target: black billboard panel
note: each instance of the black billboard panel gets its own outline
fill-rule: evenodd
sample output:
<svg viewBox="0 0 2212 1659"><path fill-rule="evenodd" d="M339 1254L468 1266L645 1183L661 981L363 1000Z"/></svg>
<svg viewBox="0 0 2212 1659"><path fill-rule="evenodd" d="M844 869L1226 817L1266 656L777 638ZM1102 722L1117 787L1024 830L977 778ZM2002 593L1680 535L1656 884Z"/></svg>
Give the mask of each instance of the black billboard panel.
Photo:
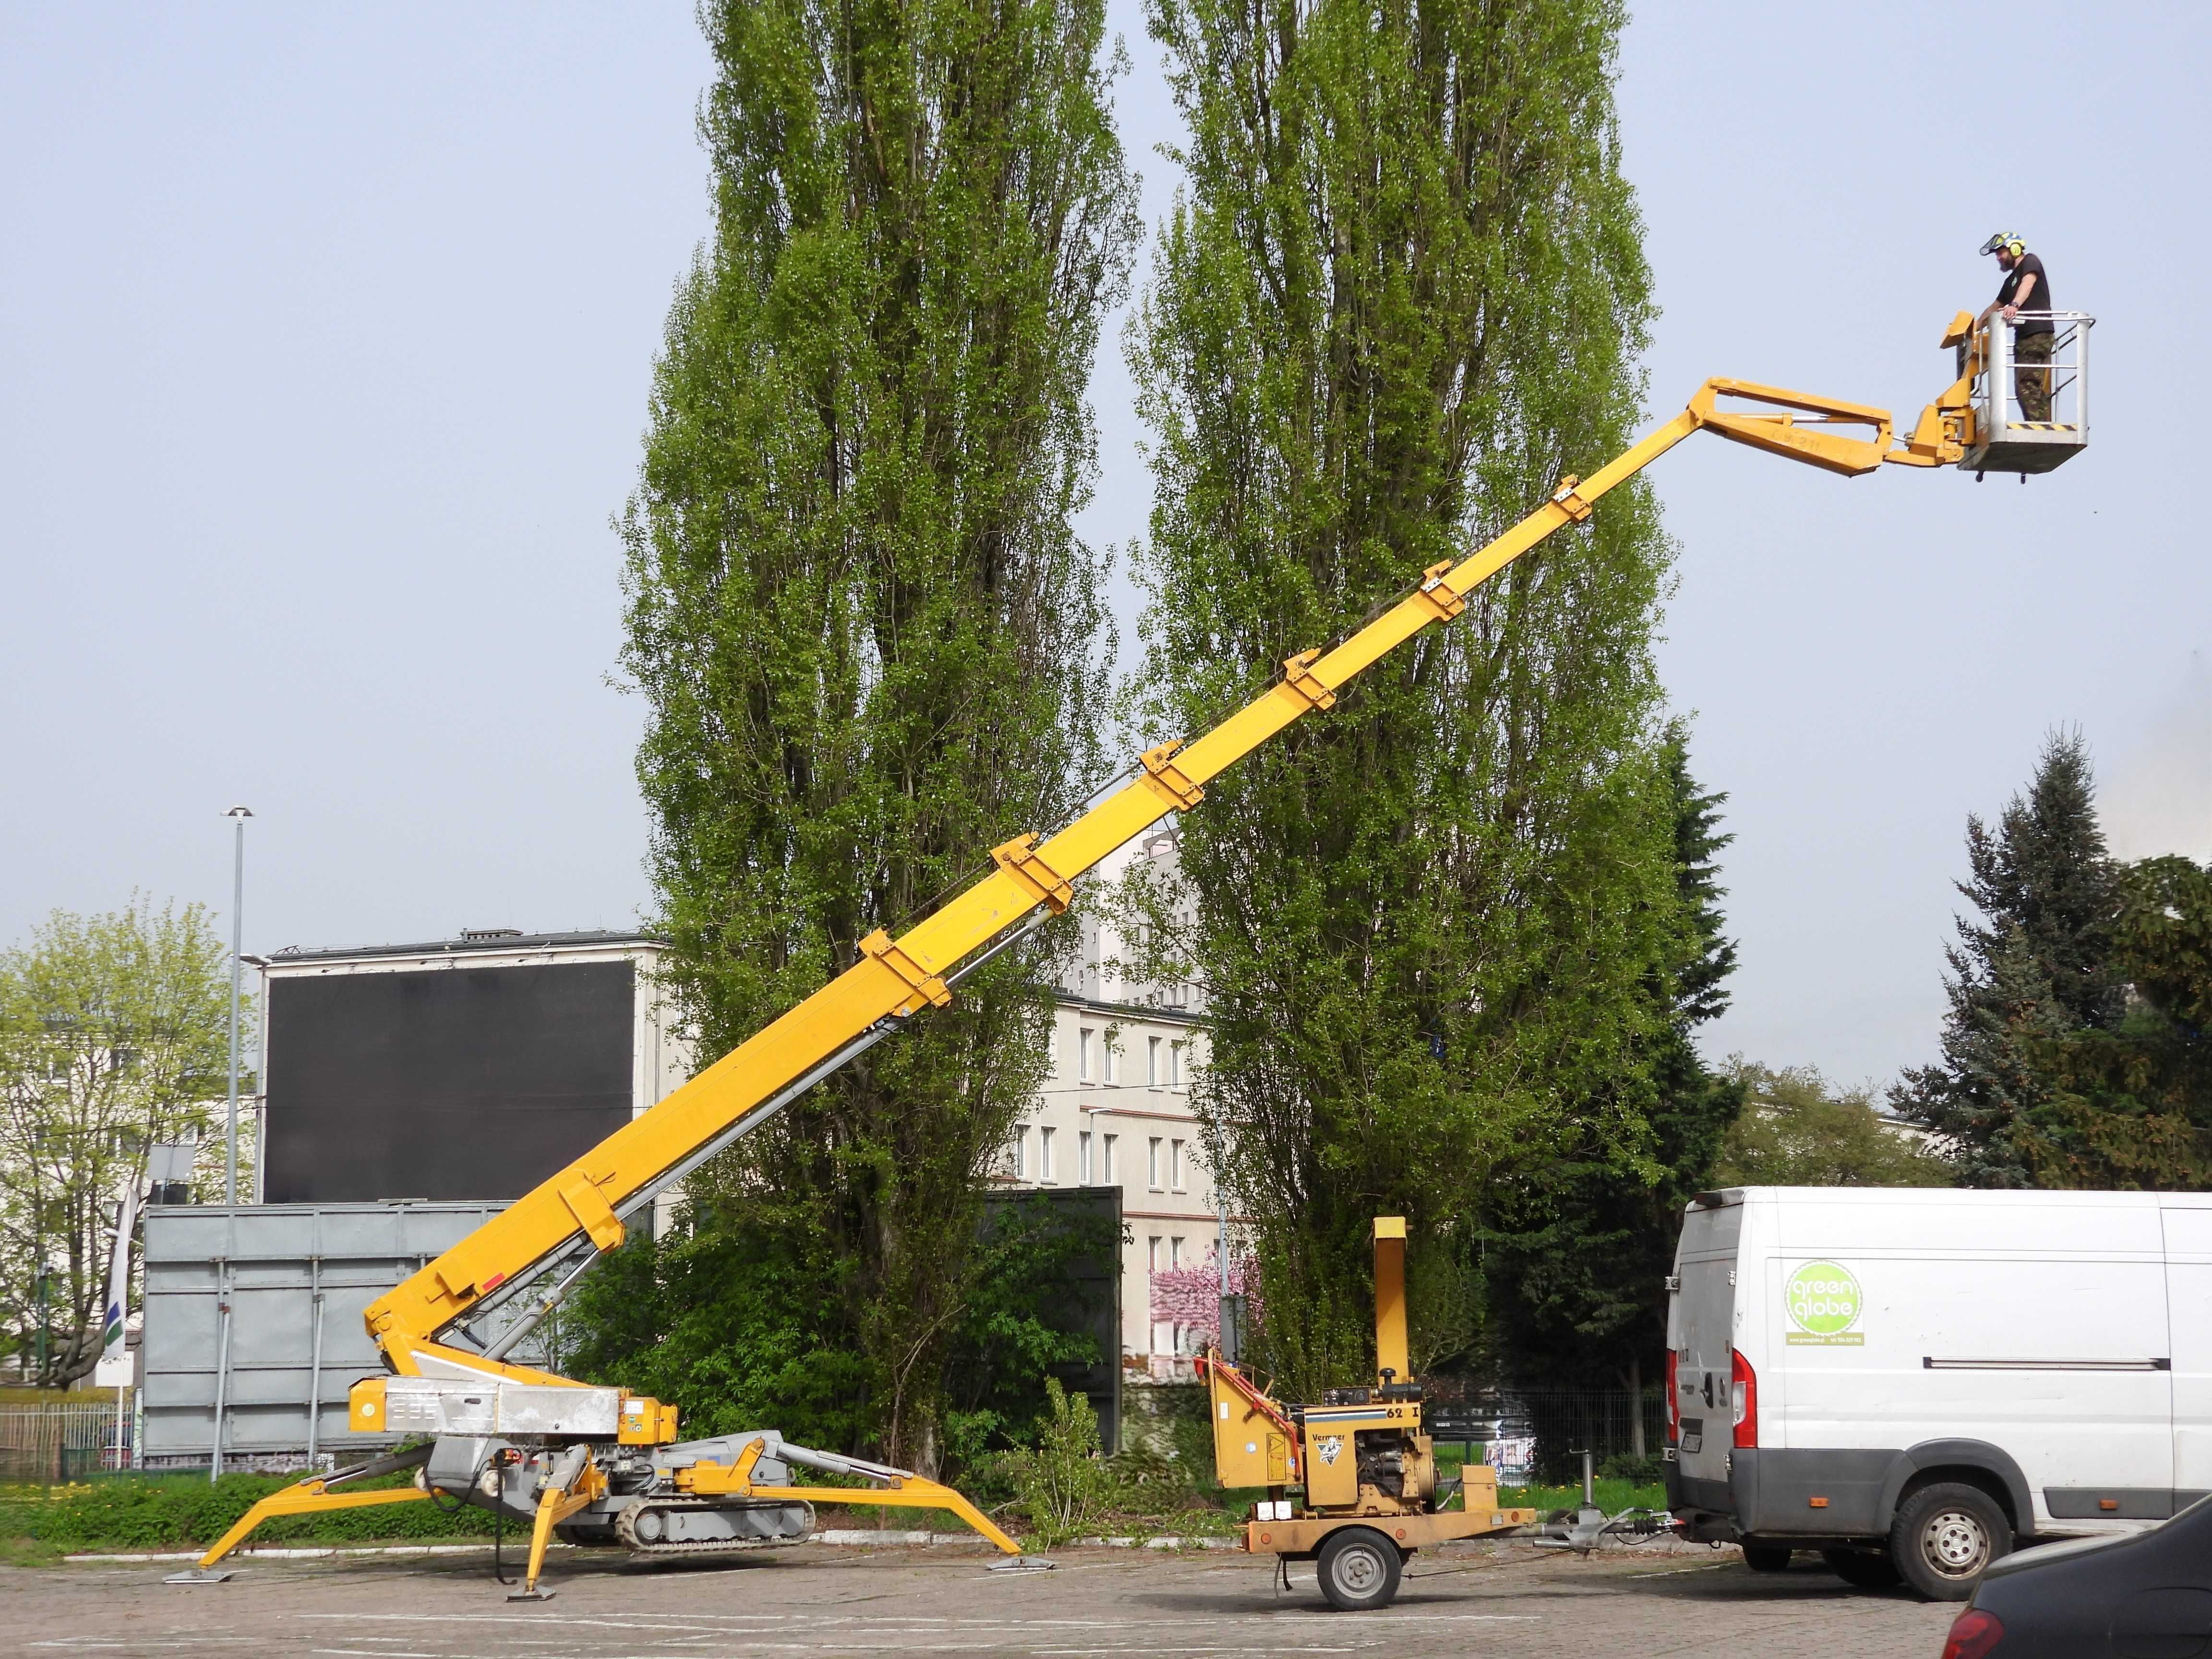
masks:
<svg viewBox="0 0 2212 1659"><path fill-rule="evenodd" d="M398 1199L514 1200L586 1152L631 1118L635 975L629 961L271 977L270 982L264 1202L331 1204Z"/></svg>

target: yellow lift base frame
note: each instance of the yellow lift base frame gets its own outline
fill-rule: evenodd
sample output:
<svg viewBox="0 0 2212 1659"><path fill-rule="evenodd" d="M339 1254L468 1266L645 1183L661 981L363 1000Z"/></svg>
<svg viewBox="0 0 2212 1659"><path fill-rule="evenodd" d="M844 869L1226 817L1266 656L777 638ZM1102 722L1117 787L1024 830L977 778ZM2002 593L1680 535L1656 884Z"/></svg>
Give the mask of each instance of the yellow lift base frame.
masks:
<svg viewBox="0 0 2212 1659"><path fill-rule="evenodd" d="M1339 689L1422 629L1462 614L1475 588L1555 532L1589 520L1598 500L1700 428L1769 453L1852 477L1891 463L1928 468L1957 462L1970 418L1968 377L1963 376L1921 416L1907 444L1895 447L1887 410L1747 382L1709 380L1682 412L1587 478L1565 477L1548 501L1469 557L1431 567L1411 592L1337 646L1289 657L1281 680L1194 740L1164 743L1141 756L1127 784L1048 836L1024 835L992 851L993 869L895 939L881 930L860 942L856 961L823 987L368 1306L365 1322L391 1373L481 1389L487 1380L581 1387L567 1379L437 1340L489 1295L586 1238L599 1252L617 1247L625 1231L617 1211L696 1153L775 1109L774 1097L882 1022L902 1020L951 1000L946 975L1038 911L1065 911L1075 881L1170 811L1188 811L1202 799L1206 783L1310 712L1332 705ZM891 1489L791 1488L812 1502L916 1503L917 1476ZM286 1515L353 1506L369 1495L330 1492L311 1481L280 1495ZM1011 1556L1018 1547L962 1500L934 1484L928 1502L954 1510ZM673 1411L647 1401L651 1443L676 1440ZM210 1567L258 1524L259 1507L202 1561ZM1972 315L1961 312L1945 335L1948 345L1972 331Z"/></svg>

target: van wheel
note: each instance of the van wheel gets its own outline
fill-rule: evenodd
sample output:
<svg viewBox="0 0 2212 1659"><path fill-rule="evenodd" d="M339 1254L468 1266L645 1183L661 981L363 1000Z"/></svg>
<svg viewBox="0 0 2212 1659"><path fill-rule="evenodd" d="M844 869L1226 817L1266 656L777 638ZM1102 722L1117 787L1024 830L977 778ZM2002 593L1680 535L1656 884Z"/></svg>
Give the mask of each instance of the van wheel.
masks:
<svg viewBox="0 0 2212 1659"><path fill-rule="evenodd" d="M1997 1502L1977 1486L1942 1481L1920 1489L1900 1507L1891 1533L1890 1558L1906 1583L1923 1595L1936 1601L1966 1601L1986 1567L2011 1553L2014 1540L2010 1523Z"/></svg>
<svg viewBox="0 0 2212 1659"><path fill-rule="evenodd" d="M1388 1606L1394 1599L1400 1584L1401 1558L1397 1547L1378 1532L1365 1527L1346 1527L1329 1534L1321 1545L1316 1558L1317 1578L1322 1593L1331 1606L1340 1611L1370 1610Z"/></svg>
<svg viewBox="0 0 2212 1659"><path fill-rule="evenodd" d="M1786 1571L1790 1564L1792 1552L1788 1547L1746 1542L1741 1546L1744 1563L1752 1571L1764 1573L1779 1573Z"/></svg>
<svg viewBox="0 0 2212 1659"><path fill-rule="evenodd" d="M1894 1589L1901 1581L1900 1572L1885 1551L1831 1548L1822 1551L1823 1560L1831 1571L1852 1587L1873 1589Z"/></svg>

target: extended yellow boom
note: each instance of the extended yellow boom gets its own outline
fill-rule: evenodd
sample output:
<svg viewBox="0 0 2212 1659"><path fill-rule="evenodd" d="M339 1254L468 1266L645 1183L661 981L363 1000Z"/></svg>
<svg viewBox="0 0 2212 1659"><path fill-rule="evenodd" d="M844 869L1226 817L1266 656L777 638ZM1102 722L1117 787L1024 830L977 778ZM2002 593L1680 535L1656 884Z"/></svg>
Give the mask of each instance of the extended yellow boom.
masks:
<svg viewBox="0 0 2212 1659"><path fill-rule="evenodd" d="M1074 882L1170 811L1190 810L1209 781L1299 718L1334 703L1338 689L1421 629L1460 615L1475 587L1555 532L1589 519L1600 498L1698 429L1848 476L1896 463L1929 467L1958 461L1971 419L1965 374L1920 419L1909 445L1893 447L1888 411L1749 383L1708 380L1682 412L1588 478L1565 477L1546 503L1464 561L1437 563L1391 608L1335 647L1292 655L1271 688L1194 741L1166 743L1142 755L1124 785L1049 836L1024 835L991 851L991 872L896 939L880 931L861 941L857 962L813 994L369 1305L365 1318L391 1375L354 1386L349 1425L361 1432L426 1432L438 1437L418 1480L422 1490L504 1510L534 1525L529 1595L550 1530L649 1553L697 1552L798 1537L811 1524L811 1502L907 1504L951 1509L1011 1555L1018 1546L950 1490L900 1470L788 1445L772 1431L679 1444L674 1409L617 1389L591 1388L502 1358L583 1268L579 1263L530 1317L483 1349L441 1340L492 1299L586 1244L592 1257L623 1242L625 1216L906 1019L950 1000L957 979L1046 915L1068 908ZM306 1482L264 1504L202 1559L203 1571L243 1540L263 1516L366 1501L332 1490L337 1475ZM869 1487L790 1486L784 1466L791 1462L868 1480Z"/></svg>

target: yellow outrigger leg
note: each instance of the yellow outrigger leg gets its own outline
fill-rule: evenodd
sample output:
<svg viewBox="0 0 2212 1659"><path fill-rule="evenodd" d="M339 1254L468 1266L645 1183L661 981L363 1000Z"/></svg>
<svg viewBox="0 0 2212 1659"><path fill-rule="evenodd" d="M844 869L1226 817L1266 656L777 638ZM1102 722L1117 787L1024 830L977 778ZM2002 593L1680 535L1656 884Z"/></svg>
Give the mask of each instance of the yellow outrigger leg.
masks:
<svg viewBox="0 0 2212 1659"><path fill-rule="evenodd" d="M238 1547L263 1522L279 1516L428 1500L429 1492L415 1486L356 1492L337 1492L331 1489L341 1484L422 1466L429 1457L431 1447L426 1444L325 1475L312 1476L261 1499L201 1557L195 1569L169 1577L165 1582L176 1583L224 1582L231 1576L230 1571L212 1571L216 1563Z"/></svg>
<svg viewBox="0 0 2212 1659"><path fill-rule="evenodd" d="M536 1515L523 1589L508 1595L509 1601L550 1600L554 1592L539 1589L538 1582L553 1529L560 1522L607 1494L607 1481L584 1443L571 1447L546 1478Z"/></svg>

